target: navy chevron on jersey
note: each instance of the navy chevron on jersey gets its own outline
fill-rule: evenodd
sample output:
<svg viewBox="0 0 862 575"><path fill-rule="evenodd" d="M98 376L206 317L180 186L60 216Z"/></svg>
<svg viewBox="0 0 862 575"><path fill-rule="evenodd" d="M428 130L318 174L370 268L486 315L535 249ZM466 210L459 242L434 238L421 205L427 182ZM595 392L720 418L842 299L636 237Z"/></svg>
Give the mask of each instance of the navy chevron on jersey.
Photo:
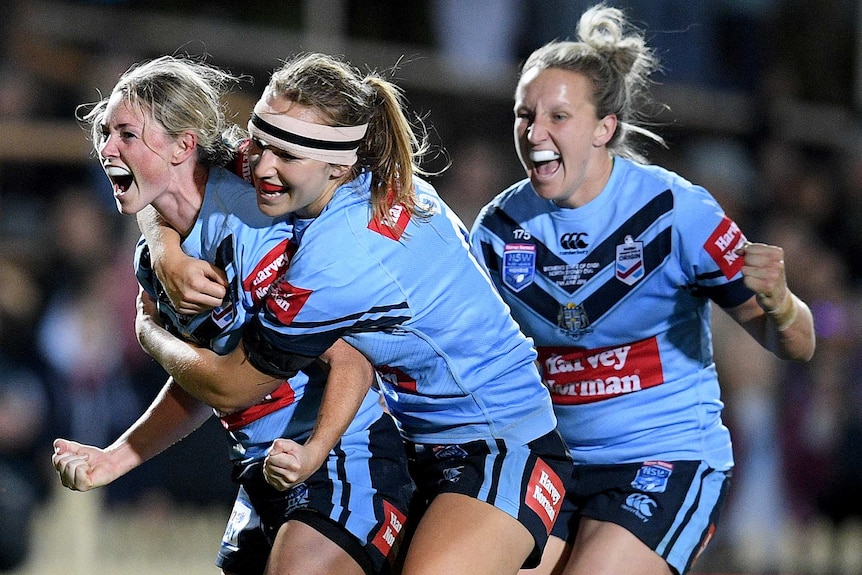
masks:
<svg viewBox="0 0 862 575"><path fill-rule="evenodd" d="M741 280L742 259L733 252L745 239L739 228L731 221L707 191L662 168L615 158L611 177L600 195L584 206L574 209L561 208L537 195L527 179L502 192L483 210L473 227L471 241L475 255L483 261L516 320L536 344L545 383L551 391L561 431L577 463L617 463L650 460L704 460L717 469L728 469L733 465L729 434L721 420L722 403L712 352L709 300L723 307L737 306L753 296Z"/></svg>
<svg viewBox="0 0 862 575"><path fill-rule="evenodd" d="M340 336L364 353L384 376L384 395L407 440L424 443L457 443L473 440L502 438L524 444L553 430L555 423L549 396L537 373L532 343L522 334L483 268L469 250L467 230L428 183L415 179L419 205L428 212L426 217L414 217L396 207L391 214L398 227L370 220L370 177L367 173L339 188L317 219L293 221L299 246L284 277L273 289L257 321L251 324L262 342L308 356L316 356Z"/></svg>
<svg viewBox="0 0 862 575"><path fill-rule="evenodd" d="M181 245L185 253L216 265L225 271L230 286L223 305L207 313L187 317L176 312L151 268L148 249L143 239L139 242L135 256L136 274L141 285L158 303L158 308L167 328L175 334L224 355L238 345L246 321L252 316L272 283L288 264L292 231L288 222L267 217L258 209L254 190L248 183L222 168L211 168L201 209L192 229ZM275 438L285 437L301 442L307 439L314 425L326 377L322 369L314 363L288 380L260 403L245 410L220 418L231 438L231 458L238 463L262 459ZM358 442L365 442L366 430L382 413L376 391L370 391L347 433L345 442L355 433Z"/></svg>

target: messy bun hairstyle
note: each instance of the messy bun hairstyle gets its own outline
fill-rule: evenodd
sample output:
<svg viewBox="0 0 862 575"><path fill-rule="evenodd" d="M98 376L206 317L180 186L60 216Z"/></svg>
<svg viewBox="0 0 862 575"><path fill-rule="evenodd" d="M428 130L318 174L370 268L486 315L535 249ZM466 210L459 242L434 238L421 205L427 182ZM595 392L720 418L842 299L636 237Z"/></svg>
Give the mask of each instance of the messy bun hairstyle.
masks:
<svg viewBox="0 0 862 575"><path fill-rule="evenodd" d="M653 51L647 45L642 33L627 21L622 10L599 4L589 9L581 16L578 26L578 41L553 41L534 51L522 66L521 77L531 70L552 68L566 70L584 75L593 87L592 99L598 119L613 114L618 119L618 129L606 146L612 155L644 161L632 140L632 134L638 134L659 143L664 143L662 138L644 126L650 114L648 110L653 103L648 90L651 74L659 69L659 62Z"/></svg>

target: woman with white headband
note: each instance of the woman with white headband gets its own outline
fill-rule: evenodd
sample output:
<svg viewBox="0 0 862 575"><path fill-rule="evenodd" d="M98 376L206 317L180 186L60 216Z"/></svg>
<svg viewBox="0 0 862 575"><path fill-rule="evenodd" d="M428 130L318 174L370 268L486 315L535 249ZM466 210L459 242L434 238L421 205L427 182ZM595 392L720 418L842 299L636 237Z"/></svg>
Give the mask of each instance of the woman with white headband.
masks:
<svg viewBox="0 0 862 575"><path fill-rule="evenodd" d="M269 386L264 392L255 380L234 378L223 391L215 390L204 377L194 386L180 387L171 378L142 417L105 450L57 438L53 462L65 487L83 492L110 483L190 433L216 412L226 432L239 491L218 555L217 564L226 574L251 575L285 573L361 575L389 574L414 489L395 422L381 409L379 393L369 391L374 375L369 363L355 350L341 340L320 354L325 365L315 361L288 378L261 377ZM224 139L231 132L222 109L223 92L235 78L216 68L186 59L164 57L133 67L120 78L109 97L97 103L84 119L92 124L95 145L121 213L136 214L151 204L171 227L184 234L183 250L219 265L230 289L217 309L191 316L172 308L149 264L148 246L141 242L136 253L136 272L145 292L159 299L157 313L173 330L217 353L227 353L237 345L244 324L260 296L275 279L291 234L289 223L264 216L257 207L252 186L221 166L236 155ZM306 450L320 456L291 491L278 491L264 481L262 469L267 450L277 437L304 443ZM358 414L344 428L314 427L315 419L328 420L320 399L345 388L355 384L360 392L349 412ZM297 547L314 553L296 553Z"/></svg>
<svg viewBox="0 0 862 575"><path fill-rule="evenodd" d="M268 215L290 214L296 245L291 248L289 267L261 302L261 311L246 327L242 352L219 358L171 337L145 312L138 316L139 340L180 380L197 376L181 359L197 353L197 363L212 363L229 381L252 366L275 377L285 377L341 337L366 355L382 376L387 407L399 423L418 490L416 507L424 512L409 539L403 574L511 574L537 564L564 495L560 478L571 474L571 461L557 431L548 393L541 383L531 342L521 333L481 266L469 252L465 227L429 184L418 178L417 160L426 149L406 118L398 88L373 73L363 78L354 68L328 55L310 54L296 58L274 73L250 120L252 165L259 207ZM264 469L270 484L288 489L296 479L291 457L303 451L295 445L286 450L276 441ZM181 275L188 264L174 247L161 264Z"/></svg>

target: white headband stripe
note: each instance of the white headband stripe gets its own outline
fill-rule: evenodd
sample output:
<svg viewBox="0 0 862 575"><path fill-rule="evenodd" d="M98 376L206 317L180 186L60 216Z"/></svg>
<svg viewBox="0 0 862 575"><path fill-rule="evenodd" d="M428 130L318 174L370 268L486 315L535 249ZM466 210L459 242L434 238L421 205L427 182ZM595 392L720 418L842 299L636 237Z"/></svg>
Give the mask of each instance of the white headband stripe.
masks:
<svg viewBox="0 0 862 575"><path fill-rule="evenodd" d="M304 157L341 165L351 165L357 161L357 150L367 130L367 123L359 126L342 127L330 126L308 122L283 114L271 114L261 110L253 113L248 125L250 134L300 157Z"/></svg>

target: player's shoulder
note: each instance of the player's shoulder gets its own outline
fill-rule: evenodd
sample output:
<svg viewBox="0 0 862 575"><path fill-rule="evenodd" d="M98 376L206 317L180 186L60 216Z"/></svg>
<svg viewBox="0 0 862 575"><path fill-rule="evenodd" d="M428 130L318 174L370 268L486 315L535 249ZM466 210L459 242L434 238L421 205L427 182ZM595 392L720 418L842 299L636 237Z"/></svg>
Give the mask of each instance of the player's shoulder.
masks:
<svg viewBox="0 0 862 575"><path fill-rule="evenodd" d="M627 159L617 158L616 162L623 173L623 181L627 182L627 186L641 192L651 190L656 194L663 193L669 190L673 195L674 205L692 209L699 205L704 204L714 207L717 203L709 191L675 171L659 165L638 163Z"/></svg>
<svg viewBox="0 0 862 575"><path fill-rule="evenodd" d="M204 202L209 205L209 211L225 214L239 225L243 225L253 228L262 228L273 224L278 220L262 213L258 207L254 187L243 179L224 168L217 167L210 169L210 180L207 185L207 191Z"/></svg>
<svg viewBox="0 0 862 575"><path fill-rule="evenodd" d="M509 218L521 221L531 218L547 211L547 206L534 191L529 180L525 178L511 185L496 196L481 209L476 219L474 228L486 224L491 220L502 218Z"/></svg>

